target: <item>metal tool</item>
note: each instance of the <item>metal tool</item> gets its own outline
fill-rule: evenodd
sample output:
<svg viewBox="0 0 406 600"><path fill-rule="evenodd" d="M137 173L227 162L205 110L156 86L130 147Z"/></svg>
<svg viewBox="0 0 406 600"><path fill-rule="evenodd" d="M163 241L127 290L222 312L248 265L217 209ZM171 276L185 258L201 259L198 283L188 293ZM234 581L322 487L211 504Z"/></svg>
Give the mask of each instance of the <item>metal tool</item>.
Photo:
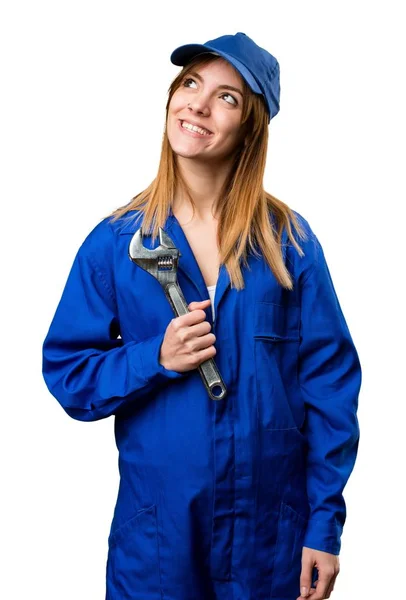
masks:
<svg viewBox="0 0 406 600"><path fill-rule="evenodd" d="M177 280L178 259L181 254L179 250L165 231L159 226L159 233L160 245L153 250L146 248L143 244L143 236L141 226L133 236L129 245L129 258L143 269L155 277L162 286L176 316L180 316L190 312L185 298ZM227 395L226 387L213 358L201 363L198 367L201 377L210 397L214 400L221 400Z"/></svg>

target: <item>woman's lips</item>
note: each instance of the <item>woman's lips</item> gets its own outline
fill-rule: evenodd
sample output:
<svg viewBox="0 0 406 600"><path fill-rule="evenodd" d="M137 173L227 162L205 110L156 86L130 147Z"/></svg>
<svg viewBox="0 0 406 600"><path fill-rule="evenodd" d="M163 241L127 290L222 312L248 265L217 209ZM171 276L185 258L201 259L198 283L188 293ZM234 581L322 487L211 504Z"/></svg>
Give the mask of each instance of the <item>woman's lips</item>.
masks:
<svg viewBox="0 0 406 600"><path fill-rule="evenodd" d="M187 129L182 127L182 120L179 120L178 123L179 123L179 127L183 133L185 133L193 137L198 138L202 138L200 139L211 137L212 133L205 135L199 133L194 131L191 131Z"/></svg>

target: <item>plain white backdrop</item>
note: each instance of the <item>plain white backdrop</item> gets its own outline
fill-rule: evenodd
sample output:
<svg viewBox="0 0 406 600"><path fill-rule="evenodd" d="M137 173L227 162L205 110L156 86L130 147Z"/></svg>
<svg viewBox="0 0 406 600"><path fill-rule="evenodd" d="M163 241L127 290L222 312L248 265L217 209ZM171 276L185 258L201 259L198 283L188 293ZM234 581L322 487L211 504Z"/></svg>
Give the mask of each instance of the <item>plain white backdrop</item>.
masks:
<svg viewBox="0 0 406 600"><path fill-rule="evenodd" d="M161 146L168 86L181 68L170 64L170 54L175 47L242 31L277 57L281 68L281 109L271 122L265 189L290 205L309 221L324 249L338 296L363 366L363 382L359 403L361 437L357 463L345 491L348 514L342 540L341 569L332 598L338 600L397 598L403 594L403 551L405 535L405 400L405 303L403 221L399 213L405 201L405 60L404 29L399 2L322 1L178 2L173 3L75 0L63 2L3 2L0 15L1 94L0 101L2 308L1 481L1 561L0 596L5 599L78 600L104 600L108 535L118 488L117 450L114 439L114 418L86 424L70 418L46 389L41 372L41 347L78 247L98 221L148 186L156 174Z"/></svg>

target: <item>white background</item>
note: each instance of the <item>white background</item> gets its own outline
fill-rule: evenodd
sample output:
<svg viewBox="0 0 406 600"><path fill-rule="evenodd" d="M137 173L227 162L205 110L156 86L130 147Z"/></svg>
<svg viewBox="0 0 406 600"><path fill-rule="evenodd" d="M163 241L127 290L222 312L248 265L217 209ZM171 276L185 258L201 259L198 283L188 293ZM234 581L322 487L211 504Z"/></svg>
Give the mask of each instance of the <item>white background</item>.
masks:
<svg viewBox="0 0 406 600"><path fill-rule="evenodd" d="M403 221L399 213L405 200L405 66L404 23L400 15L401 2L314 1L278 2L203 2L154 3L89 1L37 2L4 2L0 16L1 95L0 100L2 306L2 335L1 454L2 460L0 597L9 600L39 597L43 600L104 600L107 540L118 487L117 453L112 418L87 424L71 419L46 389L41 372L41 347L77 249L91 228L112 210L128 202L155 178L160 151L168 86L180 69L169 62L170 52L180 44L205 41L241 30L277 57L281 67L281 111L271 122L265 188L308 219L323 246L339 298L361 360L364 372L359 411L361 438L357 463L345 491L348 515L342 540L341 571L332 597L337 600L402 597L404 585L405 492L404 440L405 306Z"/></svg>

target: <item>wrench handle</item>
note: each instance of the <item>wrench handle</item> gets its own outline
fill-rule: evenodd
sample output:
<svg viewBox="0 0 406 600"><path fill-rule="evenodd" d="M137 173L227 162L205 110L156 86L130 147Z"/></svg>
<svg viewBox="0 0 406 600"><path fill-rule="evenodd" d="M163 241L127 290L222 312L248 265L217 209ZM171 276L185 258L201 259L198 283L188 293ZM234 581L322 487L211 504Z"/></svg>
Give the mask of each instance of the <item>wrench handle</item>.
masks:
<svg viewBox="0 0 406 600"><path fill-rule="evenodd" d="M216 400L221 400L226 396L227 392L226 387L213 358L211 358L202 362L198 367L199 372L204 384L211 399ZM186 301L182 291L178 283L168 283L164 288L165 293L176 316L181 316L190 312Z"/></svg>

